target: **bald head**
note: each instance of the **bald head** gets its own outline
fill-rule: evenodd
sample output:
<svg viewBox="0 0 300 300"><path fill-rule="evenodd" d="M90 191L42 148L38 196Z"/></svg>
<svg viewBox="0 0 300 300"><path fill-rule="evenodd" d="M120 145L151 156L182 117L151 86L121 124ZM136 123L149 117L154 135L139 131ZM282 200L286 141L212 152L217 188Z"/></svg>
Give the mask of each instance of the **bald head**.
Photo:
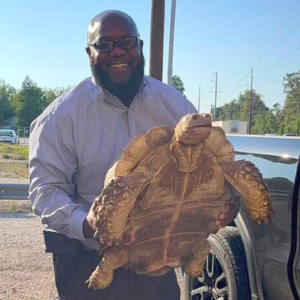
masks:
<svg viewBox="0 0 300 300"><path fill-rule="evenodd" d="M136 23L134 21L129 15L121 11L115 10L109 10L102 12L95 16L91 21L88 27L88 33L87 35L88 43L94 43L98 41L100 37L105 38L105 34L108 28L110 29L121 27L119 26L123 24L126 28L130 30L132 35L139 36L139 34Z"/></svg>

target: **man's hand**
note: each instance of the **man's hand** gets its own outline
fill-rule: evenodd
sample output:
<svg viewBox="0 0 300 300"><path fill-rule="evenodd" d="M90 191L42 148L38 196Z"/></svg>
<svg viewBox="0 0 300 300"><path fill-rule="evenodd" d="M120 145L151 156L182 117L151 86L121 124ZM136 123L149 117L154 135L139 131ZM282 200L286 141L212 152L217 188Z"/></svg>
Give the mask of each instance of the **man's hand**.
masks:
<svg viewBox="0 0 300 300"><path fill-rule="evenodd" d="M123 246L127 246L131 244L131 243L135 241L135 233L132 231L126 231L124 232L123 233L123 239L120 245Z"/></svg>
<svg viewBox="0 0 300 300"><path fill-rule="evenodd" d="M95 200L91 207L87 216L84 220L83 225L83 233L86 239L87 238L93 238L96 230L95 225L94 226L95 220L96 208L97 204Z"/></svg>
<svg viewBox="0 0 300 300"><path fill-rule="evenodd" d="M219 229L224 227L231 223L236 217L239 211L240 201L240 195L237 193L235 193L231 199L230 204L229 210L227 212L223 212L219 214L218 219L215 224Z"/></svg>
<svg viewBox="0 0 300 300"><path fill-rule="evenodd" d="M91 207L89 212L83 223L83 231L85 238L93 238L97 228L95 227L96 211L97 205L100 205L95 200ZM123 234L123 239L120 245L121 246L127 246L132 243L135 239L135 235L133 231L125 231Z"/></svg>

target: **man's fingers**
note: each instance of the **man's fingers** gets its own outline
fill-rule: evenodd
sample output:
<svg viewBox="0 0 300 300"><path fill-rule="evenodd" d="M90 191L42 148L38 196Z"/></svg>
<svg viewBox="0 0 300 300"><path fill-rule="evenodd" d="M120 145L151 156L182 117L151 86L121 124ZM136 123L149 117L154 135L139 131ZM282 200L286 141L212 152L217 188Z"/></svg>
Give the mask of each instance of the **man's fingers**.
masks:
<svg viewBox="0 0 300 300"><path fill-rule="evenodd" d="M133 241L134 243L135 237L135 233L132 231L125 231L123 234L123 239L121 243L122 246L126 246L132 243Z"/></svg>
<svg viewBox="0 0 300 300"><path fill-rule="evenodd" d="M224 220L226 218L226 214L225 213L221 213L218 218L220 220Z"/></svg>
<svg viewBox="0 0 300 300"><path fill-rule="evenodd" d="M224 227L233 221L237 215L239 210L240 200L240 195L238 194L234 194L236 195L233 195L230 201L230 206L228 211L227 212L223 212L219 214L218 219L215 224L216 224L217 227L220 228Z"/></svg>

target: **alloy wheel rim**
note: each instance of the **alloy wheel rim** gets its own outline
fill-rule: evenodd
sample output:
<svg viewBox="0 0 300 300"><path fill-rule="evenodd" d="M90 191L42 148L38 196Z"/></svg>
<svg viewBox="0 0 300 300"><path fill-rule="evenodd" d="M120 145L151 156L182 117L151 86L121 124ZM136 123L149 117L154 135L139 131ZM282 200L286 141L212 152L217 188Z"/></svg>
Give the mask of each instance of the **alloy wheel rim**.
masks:
<svg viewBox="0 0 300 300"><path fill-rule="evenodd" d="M191 279L191 290L190 294L192 300L228 300L228 287L225 272L220 262L214 253L210 253L205 262L203 270L201 275L197 277Z"/></svg>

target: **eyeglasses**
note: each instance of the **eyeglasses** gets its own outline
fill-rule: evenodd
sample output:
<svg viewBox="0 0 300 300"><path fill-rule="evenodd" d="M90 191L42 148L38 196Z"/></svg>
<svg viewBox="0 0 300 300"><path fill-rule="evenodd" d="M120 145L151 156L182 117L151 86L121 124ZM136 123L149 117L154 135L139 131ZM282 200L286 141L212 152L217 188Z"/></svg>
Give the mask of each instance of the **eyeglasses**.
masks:
<svg viewBox="0 0 300 300"><path fill-rule="evenodd" d="M91 44L88 43L88 46L91 46L95 48L98 52L103 53L111 52L115 48L115 44L119 44L118 45L122 50L126 50L134 48L137 46L138 37L129 37L116 41L101 41Z"/></svg>

